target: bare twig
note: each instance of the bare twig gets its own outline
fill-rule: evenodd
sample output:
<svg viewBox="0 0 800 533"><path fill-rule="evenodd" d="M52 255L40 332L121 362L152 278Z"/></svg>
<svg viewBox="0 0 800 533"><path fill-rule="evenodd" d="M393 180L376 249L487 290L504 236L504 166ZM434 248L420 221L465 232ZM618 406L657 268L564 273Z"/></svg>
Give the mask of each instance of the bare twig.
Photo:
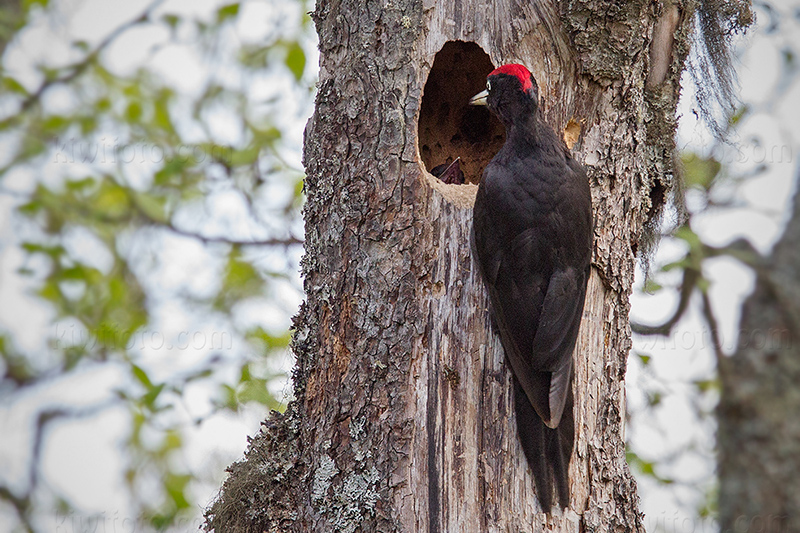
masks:
<svg viewBox="0 0 800 533"><path fill-rule="evenodd" d="M31 533L35 532L33 525L30 520L29 511L31 504L30 494L20 497L16 496L7 486L0 486L0 500L6 501L8 503L13 507L22 526L26 532Z"/></svg>
<svg viewBox="0 0 800 533"><path fill-rule="evenodd" d="M153 11L162 4L164 0L153 0L140 16L121 25L110 33L90 52L81 60L66 67L62 70L69 71L64 75L59 77L47 79L32 93L22 102L20 112L5 121L7 123L17 119L26 111L39 101L46 90L52 86L71 82L85 71L113 41L126 31L138 25L149 21Z"/></svg>
<svg viewBox="0 0 800 533"><path fill-rule="evenodd" d="M761 270L765 263L765 259L755 248L749 241L743 238L740 238L723 247L715 247L707 245L703 245L704 253L706 257L710 257L729 256L759 271Z"/></svg>
<svg viewBox="0 0 800 533"><path fill-rule="evenodd" d="M681 284L680 297L677 309L671 318L662 324L657 326L650 326L631 322L631 329L633 333L641 335L658 335L667 336L671 333L672 329L682 317L688 307L689 301L697 282L700 278L700 272L696 269L687 267L684 271L683 279Z"/></svg>
<svg viewBox="0 0 800 533"><path fill-rule="evenodd" d="M224 236L206 236L179 228L171 222L163 225L168 229L174 233L199 240L205 244L214 243L222 243L243 246L282 246L286 247L294 245L299 245L303 244L303 240L290 236L286 238L275 238L259 240L245 240L235 239Z"/></svg>
<svg viewBox="0 0 800 533"><path fill-rule="evenodd" d="M685 267L681 286L678 306L674 314L665 322L656 326L650 326L631 322L632 332L641 335L657 335L668 336L673 328L682 317L688 307L690 298L701 277L701 272L698 267ZM715 247L703 244L700 264L704 258L729 256L756 270L760 274L764 274L764 259L748 240L740 238L723 247ZM709 297L703 292L704 302Z"/></svg>
<svg viewBox="0 0 800 533"><path fill-rule="evenodd" d="M722 348L722 344L719 337L719 330L717 321L712 309L710 299L706 290L701 291L702 299L702 310L703 316L709 326L713 350L717 361L717 367L719 372L722 373L724 368L724 361L725 354Z"/></svg>
<svg viewBox="0 0 800 533"><path fill-rule="evenodd" d="M45 432L51 422L66 418L74 419L92 416L112 406L116 402L105 402L86 408L71 409L61 408L48 409L40 412L37 417L32 446L32 454L28 468L28 484L27 491L21 496L16 495L9 487L0 485L0 500L7 502L13 507L22 526L27 533L32 533L36 531L31 520L30 513L33 495L38 485L39 479L39 467Z"/></svg>

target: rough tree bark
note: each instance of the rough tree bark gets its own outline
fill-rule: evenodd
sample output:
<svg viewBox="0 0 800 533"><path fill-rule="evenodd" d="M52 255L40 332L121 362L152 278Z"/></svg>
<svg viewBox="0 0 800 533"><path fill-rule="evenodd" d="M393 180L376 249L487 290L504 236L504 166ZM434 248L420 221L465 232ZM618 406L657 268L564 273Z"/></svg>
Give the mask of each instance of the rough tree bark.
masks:
<svg viewBox="0 0 800 533"><path fill-rule="evenodd" d="M671 187L675 108L694 4L677 2L571 0L482 2L473 0L320 0L313 15L320 38L321 63L316 110L306 129L306 252L303 267L307 300L295 321L295 397L284 415L275 413L251 442L245 459L233 465L219 498L208 511L206 527L218 531L643 531L634 482L624 461L624 377L629 346L628 299L634 276L634 259L640 236ZM483 88L491 67L512 61L527 64L538 80L546 119L566 137L588 169L592 187L596 234L592 273L575 360L576 447L571 462L570 509L548 516L540 511L531 477L516 437L509 372L487 312L487 298L470 254L471 207L480 173L503 137L489 117L467 109L467 99ZM461 156L470 185L443 185L424 170Z"/></svg>
<svg viewBox="0 0 800 533"><path fill-rule="evenodd" d="M800 388L800 309L800 195L795 194L793 213L784 234L767 260L756 266L756 287L743 306L736 354L720 360L721 396L717 414L719 423L718 437L720 492L720 519L722 531L741 532L781 533L800 530L800 422Z"/></svg>

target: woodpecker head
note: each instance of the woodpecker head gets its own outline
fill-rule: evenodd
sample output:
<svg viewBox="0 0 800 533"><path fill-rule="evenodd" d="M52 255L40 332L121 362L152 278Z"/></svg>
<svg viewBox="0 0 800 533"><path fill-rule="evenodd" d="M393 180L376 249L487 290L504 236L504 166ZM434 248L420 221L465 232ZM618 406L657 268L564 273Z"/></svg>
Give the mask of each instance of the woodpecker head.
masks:
<svg viewBox="0 0 800 533"><path fill-rule="evenodd" d="M486 105L507 126L534 115L538 107L538 86L533 76L525 66L518 64L506 64L492 71L487 77L487 89L471 98L469 102L472 105Z"/></svg>

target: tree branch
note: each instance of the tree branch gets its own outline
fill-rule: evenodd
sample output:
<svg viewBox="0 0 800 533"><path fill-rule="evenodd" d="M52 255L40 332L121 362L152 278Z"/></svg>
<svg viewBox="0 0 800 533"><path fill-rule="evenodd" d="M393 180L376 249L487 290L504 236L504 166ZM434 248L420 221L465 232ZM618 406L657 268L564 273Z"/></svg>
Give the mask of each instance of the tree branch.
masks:
<svg viewBox="0 0 800 533"><path fill-rule="evenodd" d="M702 310L703 316L709 326L712 344L712 346L717 362L718 371L722 373L724 369L723 360L725 356L719 336L719 332L718 323L712 309L710 299L706 290L701 291L702 299Z"/></svg>
<svg viewBox="0 0 800 533"><path fill-rule="evenodd" d="M3 500L9 503L14 509L20 521L26 532L31 533L35 533L35 531L28 515L28 512L31 505L30 494L20 497L16 496L7 486L0 486L0 500Z"/></svg>
<svg viewBox="0 0 800 533"><path fill-rule="evenodd" d="M631 322L631 329L633 333L641 335L657 335L668 336L675 325L683 315L688 307L691 295L700 277L700 272L693 268L686 268L684 271L683 280L681 286L679 303L675 312L672 317L662 324L657 326L652 326Z"/></svg>
<svg viewBox="0 0 800 533"><path fill-rule="evenodd" d="M23 496L18 496L8 487L0 484L0 499L9 503L14 509L23 528L29 533L35 533L35 529L30 519L29 512L33 504L32 497L38 484L38 471L45 432L49 424L54 421L65 418L81 418L94 415L112 406L116 402L106 402L86 408L80 409L55 408L43 410L37 415L32 448L32 453L28 470L28 488Z"/></svg>
<svg viewBox="0 0 800 533"><path fill-rule="evenodd" d="M688 307L690 298L701 277L701 272L699 268L691 267L686 267L681 285L680 296L678 306L674 314L665 322L657 326L652 326L631 322L631 329L633 333L641 335L657 335L668 336L673 328L682 317ZM702 244L702 256L699 261L701 265L703 259L727 255L754 269L758 274L764 274L764 257L755 249L751 243L744 238L740 238L723 247L716 247ZM707 294L703 290L704 306L708 300Z"/></svg>
<svg viewBox="0 0 800 533"><path fill-rule="evenodd" d="M42 96L47 89L55 85L71 82L86 70L99 55L104 50L117 38L123 33L139 24L149 21L152 12L162 4L164 0L153 0L140 16L119 26L109 34L90 52L80 61L62 68L69 73L62 76L45 80L41 85L22 102L19 112L0 123L5 127L12 121L16 120L26 111L41 100Z"/></svg>
<svg viewBox="0 0 800 533"><path fill-rule="evenodd" d="M282 246L286 247L294 245L302 245L304 241L293 236L285 238L274 238L259 240L243 240L235 239L223 236L207 236L179 228L171 222L163 225L175 234L196 239L206 244L213 243L221 243L244 246Z"/></svg>

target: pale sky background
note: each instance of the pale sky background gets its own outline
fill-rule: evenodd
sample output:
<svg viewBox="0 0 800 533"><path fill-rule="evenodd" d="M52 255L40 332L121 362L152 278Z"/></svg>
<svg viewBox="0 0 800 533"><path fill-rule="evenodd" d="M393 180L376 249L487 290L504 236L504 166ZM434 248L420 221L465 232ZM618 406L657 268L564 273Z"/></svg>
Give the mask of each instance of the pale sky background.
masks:
<svg viewBox="0 0 800 533"><path fill-rule="evenodd" d="M707 486L713 479L713 419L697 419L696 403L708 411L714 403L694 395L693 381L712 377L714 364L702 323L693 309L670 339L635 339L634 350L654 356L648 370L632 357L628 377L629 408L636 418L628 430L634 449L647 459L662 460L663 475L686 481L687 487L661 486L646 478L639 481L648 531L713 531L713 522L692 523L700 492L689 486ZM743 174L761 162L769 164L770 171L731 192L743 206L698 217L693 228L711 244L722 245L742 235L766 252L780 235L794 188L800 135L800 85L794 77L789 85L782 79L781 50L789 46L800 52L797 12L800 2L774 2L781 14L781 32L766 36L762 30L770 19L760 10L758 26L741 42L742 54L738 64L742 101L755 104L755 113L744 121L732 146L714 154L730 165L731 175ZM59 425L47 438L43 458L46 481L85 510L85 517L99 512L109 520L126 518L128 493L123 489L117 448L129 429L128 415L121 409L110 409L97 416ZM18 77L33 85L38 81L30 66L43 58L60 64L70 60L65 43L77 37L96 44L113 28L140 14L146 1L61 0L63 17L44 21L23 33L9 51L8 63ZM91 405L108 397L124 378L124 370L112 367L91 371L28 392L17 403L0 405L0 480L24 484L32 417L40 407L65 402L75 405ZM10 215L15 200L0 194L0 324L17 335L23 350L43 350L43 332L49 332L51 316L46 308L25 294L26 284L15 273L24 256L13 244L18 226ZM252 407L239 415L216 415L192 431L185 459L189 469L208 472L208 482L196 488L201 506L211 501L224 466L244 453L247 436L255 433L266 412ZM731 260L719 259L707 263L713 304L721 324L723 341L729 353L735 342L739 305L752 288L752 274ZM149 63L167 81L189 95L201 89L210 69L226 69L225 65L209 65L189 46L167 45ZM257 42L275 21L295 20L281 1L246 2L230 39L232 48L241 42ZM108 61L116 72L128 72L146 58L147 43L166 42L167 32L155 29L135 29L121 37L108 52ZM286 327L301 298L298 279L281 289L277 304L254 305L244 310L245 318L278 329ZM150 345L142 352L152 371L166 373L202 360L209 348L201 342L190 351ZM169 257L177 267L164 269L159 284L207 283L208 271L199 270L187 280L182 265L203 260L203 251L181 239ZM709 150L714 140L692 114L691 88L686 88L681 105L679 146L694 151ZM656 324L671 315L677 298L666 291L655 296L632 295L633 319ZM312 108L293 107L289 99L281 117L290 136L286 156L299 169L302 131ZM168 341L182 331L200 332L203 340L216 330L214 324L194 325L191 318L166 308L161 313L179 317L164 321L164 338ZM220 3L213 0L170 0L159 11L182 12L210 20ZM188 420L209 410L212 390L191 389L183 415ZM214 200L226 226L240 227L236 199L223 197ZM263 95L290 89L291 81L285 77L264 79L251 88ZM660 390L665 394L661 406L651 414L643 414L644 390ZM657 262L663 263L680 256L683 248L672 240L661 244ZM219 135L236 142L237 131L223 112L219 114ZM34 174L20 173L4 185L27 191ZM77 517L70 517L46 530L79 531ZM317 62L313 42L306 47L312 71ZM11 523L0 505L0 530L7 530ZM289 369L293 361L289 354L277 364ZM66 322L60 325L67 336L77 334ZM688 446L691 450L669 460L663 459ZM56 95L50 105L70 105ZM285 381L275 392L289 391ZM0 138L0 161L4 157Z"/></svg>

